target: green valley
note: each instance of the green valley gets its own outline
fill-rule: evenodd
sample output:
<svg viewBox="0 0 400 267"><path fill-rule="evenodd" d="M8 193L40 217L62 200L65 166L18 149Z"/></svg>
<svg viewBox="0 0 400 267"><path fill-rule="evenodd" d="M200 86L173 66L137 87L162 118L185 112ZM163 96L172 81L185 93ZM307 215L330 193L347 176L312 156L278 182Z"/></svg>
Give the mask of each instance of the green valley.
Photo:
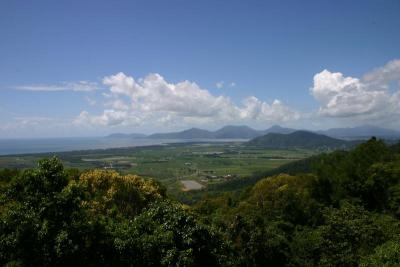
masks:
<svg viewBox="0 0 400 267"><path fill-rule="evenodd" d="M35 167L39 159L46 157L56 156L61 159L64 165L69 168L75 168L81 171L96 168L114 170L127 174L136 174L146 178L154 178L166 186L170 194L177 196L183 187L181 180L193 180L204 186L204 192L211 185L218 184L222 185L233 180L244 179L264 172L293 161L305 158L320 152L316 150L296 149L270 149L251 147L247 147L241 142L194 142L192 143L181 143L153 146L81 151L5 156L0 156L0 168L15 168L22 169Z"/></svg>

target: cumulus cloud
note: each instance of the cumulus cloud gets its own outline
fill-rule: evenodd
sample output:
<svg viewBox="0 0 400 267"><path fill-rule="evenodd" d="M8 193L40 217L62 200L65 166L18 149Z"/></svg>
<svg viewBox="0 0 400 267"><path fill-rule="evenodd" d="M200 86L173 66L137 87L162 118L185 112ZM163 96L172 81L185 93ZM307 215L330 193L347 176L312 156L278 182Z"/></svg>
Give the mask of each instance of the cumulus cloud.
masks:
<svg viewBox="0 0 400 267"><path fill-rule="evenodd" d="M382 67L377 68L374 70L364 75L363 80L367 83L371 83L377 85L386 85L392 81L399 81L400 79L400 61L398 58L397 60L393 60L388 62L387 64Z"/></svg>
<svg viewBox="0 0 400 267"><path fill-rule="evenodd" d="M389 83L400 80L400 60L392 60L384 66L376 69L366 74L363 78L347 77L339 72L332 72L325 70L315 75L313 86L310 90L314 97L320 104L319 114L324 116L344 118L356 118L360 120L393 120L394 116L398 116L400 113L399 103L400 97L400 89L397 87L394 93L389 90Z"/></svg>
<svg viewBox="0 0 400 267"><path fill-rule="evenodd" d="M388 96L387 92L380 90L369 89L363 82L356 78L350 77L344 77L342 73L333 73L327 70L324 70L314 76L314 85L311 89L312 94L321 105L320 110L320 114L335 117L345 117L372 113L381 109L388 100Z"/></svg>
<svg viewBox="0 0 400 267"><path fill-rule="evenodd" d="M76 82L65 82L58 84L45 84L27 85L17 86L14 88L18 90L31 91L43 91L47 92L62 91L75 91L86 92L93 91L98 89L98 87L97 83L93 82L85 81L80 81Z"/></svg>
<svg viewBox="0 0 400 267"><path fill-rule="evenodd" d="M105 96L107 100L106 105L109 109L105 110L102 115L91 115L83 110L74 123L106 125L129 125L159 123L169 124L178 123L184 124L225 123L238 121L245 122L251 121L268 122L284 122L299 119L299 113L286 106L278 100L268 103L260 100L253 96L244 100L241 106L235 105L227 96L213 95L207 90L202 88L194 82L186 81L175 83L169 83L159 74L150 74L143 78L137 80L121 72L114 75L104 77L103 84L109 88L109 92Z"/></svg>
<svg viewBox="0 0 400 267"><path fill-rule="evenodd" d="M96 116L92 116L86 111L82 111L73 122L73 124L82 125L92 126L96 125L105 126L111 126L118 125L124 122L128 117L128 113L124 111L118 111L111 109L109 110L104 110L103 114Z"/></svg>
<svg viewBox="0 0 400 267"><path fill-rule="evenodd" d="M248 98L243 101L243 106L240 110L240 117L245 120L250 119L259 121L274 122L283 122L300 119L300 113L286 106L279 100L275 100L270 104L261 101L254 96Z"/></svg>
<svg viewBox="0 0 400 267"><path fill-rule="evenodd" d="M117 110L129 110L129 107L123 100L119 99L115 99L105 103L105 106Z"/></svg>

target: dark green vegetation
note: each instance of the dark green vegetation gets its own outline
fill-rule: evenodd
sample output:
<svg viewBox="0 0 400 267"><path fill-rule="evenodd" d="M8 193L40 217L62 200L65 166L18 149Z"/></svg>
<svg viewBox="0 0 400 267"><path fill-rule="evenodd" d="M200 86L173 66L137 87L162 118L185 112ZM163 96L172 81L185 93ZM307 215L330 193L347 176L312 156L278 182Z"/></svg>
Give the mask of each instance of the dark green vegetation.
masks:
<svg viewBox="0 0 400 267"><path fill-rule="evenodd" d="M128 265L139 266L214 266L229 264L229 248L220 236L209 227L201 224L178 204L170 201L165 197L165 189L155 182L132 175L123 176L113 171L98 170L86 172L79 176L66 172L59 160L54 158L49 160L42 160L36 169L27 170L15 176L1 188L0 253L0 265L17 266L124 266Z"/></svg>
<svg viewBox="0 0 400 267"><path fill-rule="evenodd" d="M248 146L269 148L272 149L290 149L294 148L311 149L327 149L348 148L354 146L355 142L345 141L346 140L337 139L323 135L314 133L307 131L297 131L288 134L270 133L263 136L257 137L247 143Z"/></svg>
<svg viewBox="0 0 400 267"><path fill-rule="evenodd" d="M381 141L372 139L350 151L338 151L314 156L310 158L280 166L277 170L266 171L264 178L256 176L250 180L256 184L248 185L241 179L220 184L232 184L231 191L226 188L211 196L205 196L190 207L169 199L163 186L157 182L134 175L121 175L114 171L97 170L80 172L76 170L64 170L58 159L42 160L37 168L21 171L1 170L0 247L0 265L19 266L93 265L134 266L400 266L400 144L390 147Z"/></svg>
<svg viewBox="0 0 400 267"><path fill-rule="evenodd" d="M400 266L400 208L400 153L399 146L387 147L383 142L372 139L349 152L339 151L314 157L297 165L291 164L295 170L289 170L293 175L283 174L276 175L261 180L237 197L231 194L205 199L195 205L194 209L205 223L216 226L233 242L234 249L239 255L237 261L239 265L258 266L268 265L275 266Z"/></svg>

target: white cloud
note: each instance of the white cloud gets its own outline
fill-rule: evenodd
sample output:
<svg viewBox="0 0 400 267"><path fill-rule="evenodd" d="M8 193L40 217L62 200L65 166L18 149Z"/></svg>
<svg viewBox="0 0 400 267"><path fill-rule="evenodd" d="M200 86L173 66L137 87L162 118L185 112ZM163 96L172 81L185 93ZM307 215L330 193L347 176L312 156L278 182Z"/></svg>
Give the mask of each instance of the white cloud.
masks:
<svg viewBox="0 0 400 267"><path fill-rule="evenodd" d="M393 120L394 116L399 116L400 112L399 102L400 98L400 92L398 87L393 94L388 90L390 82L400 80L400 60L393 60L384 66L376 69L371 72L366 74L362 79L351 77L345 77L342 73L338 72L334 73L327 70L324 70L314 76L314 83L311 89L311 93L320 105L319 114L324 116L344 118L356 118L362 122L366 121L379 120L383 122L387 120Z"/></svg>
<svg viewBox="0 0 400 267"><path fill-rule="evenodd" d="M119 99L115 99L113 100L105 103L106 108L107 107L109 107L116 110L129 110L129 106L123 101Z"/></svg>
<svg viewBox="0 0 400 267"><path fill-rule="evenodd" d="M382 67L377 68L374 70L364 75L363 80L363 81L367 83L371 83L377 85L386 85L392 81L399 81L400 79L400 61L398 58L397 60L393 60L388 62L387 64Z"/></svg>
<svg viewBox="0 0 400 267"><path fill-rule="evenodd" d="M224 81L220 81L215 84L216 88L221 89L224 87Z"/></svg>
<svg viewBox="0 0 400 267"><path fill-rule="evenodd" d="M232 82L228 85L231 87L235 87L236 85L236 83L234 82Z"/></svg>
<svg viewBox="0 0 400 267"><path fill-rule="evenodd" d="M128 113L124 111L118 111L111 109L109 110L104 110L103 114L98 116L91 116L87 111L83 111L74 119L73 124L79 125L96 126L94 125L107 126L111 126L118 125L122 123L128 119Z"/></svg>
<svg viewBox="0 0 400 267"><path fill-rule="evenodd" d="M97 83L93 82L85 81L81 81L77 82L65 82L58 84L45 84L27 85L17 86L14 88L18 90L31 91L44 91L48 92L61 91L77 91L86 92L93 91L98 89L98 87Z"/></svg>
<svg viewBox="0 0 400 267"><path fill-rule="evenodd" d="M144 113L157 112L163 113L167 112L186 117L222 116L228 111L234 111L228 109L233 106L229 99L223 96L213 96L206 90L202 89L195 83L185 81L174 84L167 83L161 75L157 74L150 74L143 79L140 79L138 83L131 77L121 73L106 77L103 80L105 85L110 86L110 91L115 97L124 96L129 96L131 103L131 107L132 111L140 112Z"/></svg>
<svg viewBox="0 0 400 267"><path fill-rule="evenodd" d="M155 124L206 124L215 123L246 122L250 121L279 123L298 119L300 114L276 100L271 103L264 102L253 96L244 100L241 106L236 106L227 96L213 95L208 90L200 88L195 82L185 81L179 82L175 84L169 83L159 74L149 74L145 78L136 80L132 77L119 72L118 74L104 77L103 84L109 87L109 92L106 97L109 101L105 103L109 109L104 111L102 115L91 115L84 110L76 119L75 123L98 125L132 125ZM126 104L126 98L130 103Z"/></svg>
<svg viewBox="0 0 400 267"><path fill-rule="evenodd" d="M261 101L254 96L248 98L243 101L243 106L240 110L240 117L246 120L249 119L266 122L284 122L288 121L300 119L300 113L286 106L279 100L275 100L270 104Z"/></svg>

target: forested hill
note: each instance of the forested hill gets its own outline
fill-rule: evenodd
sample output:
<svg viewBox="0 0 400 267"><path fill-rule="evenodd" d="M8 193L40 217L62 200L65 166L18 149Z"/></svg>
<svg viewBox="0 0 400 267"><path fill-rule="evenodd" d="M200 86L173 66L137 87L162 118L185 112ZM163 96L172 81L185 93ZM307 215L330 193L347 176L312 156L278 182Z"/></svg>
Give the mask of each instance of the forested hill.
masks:
<svg viewBox="0 0 400 267"><path fill-rule="evenodd" d="M168 198L164 187L155 181L132 175L122 175L114 171L92 170L81 173L76 170L66 170L57 158L41 160L37 168L22 171L0 170L0 266L372 266L400 266L400 145L389 147L383 142L374 138L352 150L327 153L314 157L298 169L292 168L290 174L284 173L272 175L264 178L239 194L224 193L214 197L205 197L195 205L187 206Z"/></svg>
<svg viewBox="0 0 400 267"><path fill-rule="evenodd" d="M221 139L237 138L250 139L261 135L260 131L258 131L247 126L225 126L220 129L214 132L213 133L214 138Z"/></svg>
<svg viewBox="0 0 400 267"><path fill-rule="evenodd" d="M205 198L193 207L203 221L217 226L232 240L234 249L238 254L238 266L396 266L400 265L400 145L389 147L382 141L372 139L351 151L339 151L314 157L311 161L302 162L308 166L301 166L296 174L296 166L290 170L292 174L278 174L262 179L239 196L226 193L217 197ZM306 168L309 173L303 173Z"/></svg>
<svg viewBox="0 0 400 267"><path fill-rule="evenodd" d="M288 134L270 133L263 136L255 138L246 143L249 146L254 146L277 149L285 149L302 148L306 149L329 148L346 148L351 147L355 143L348 141L337 139L323 135L314 133L307 131L297 131Z"/></svg>

